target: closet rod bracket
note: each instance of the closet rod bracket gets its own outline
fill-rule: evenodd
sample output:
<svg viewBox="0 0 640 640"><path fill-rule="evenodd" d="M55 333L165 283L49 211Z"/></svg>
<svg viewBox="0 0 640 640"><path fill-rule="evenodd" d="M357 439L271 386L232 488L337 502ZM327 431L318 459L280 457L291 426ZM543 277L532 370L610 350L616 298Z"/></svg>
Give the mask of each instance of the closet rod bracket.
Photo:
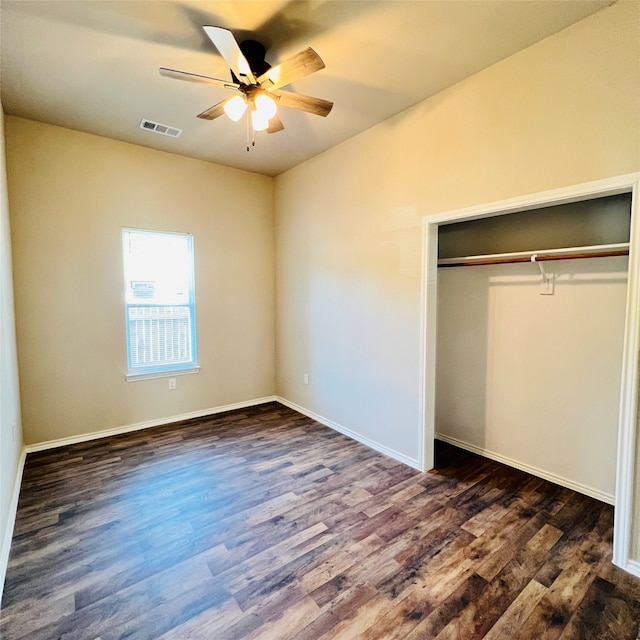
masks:
<svg viewBox="0 0 640 640"><path fill-rule="evenodd" d="M554 295L554 275L546 272L542 263L537 259L539 254L533 254L530 259L532 263L537 264L541 274L542 278L541 286L540 295Z"/></svg>

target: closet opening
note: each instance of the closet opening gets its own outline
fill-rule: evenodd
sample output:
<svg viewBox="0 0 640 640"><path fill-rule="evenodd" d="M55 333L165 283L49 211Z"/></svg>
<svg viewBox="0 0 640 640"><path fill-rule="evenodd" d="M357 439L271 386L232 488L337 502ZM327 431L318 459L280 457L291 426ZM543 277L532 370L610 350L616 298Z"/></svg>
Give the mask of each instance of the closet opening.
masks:
<svg viewBox="0 0 640 640"><path fill-rule="evenodd" d="M633 531L634 512L640 517L640 495L634 495L637 454L638 368L640 321L640 236L638 193L640 173L440 214L424 220L423 319L423 469L433 467L433 441L436 437L615 505L614 563L640 576L640 531Z"/></svg>

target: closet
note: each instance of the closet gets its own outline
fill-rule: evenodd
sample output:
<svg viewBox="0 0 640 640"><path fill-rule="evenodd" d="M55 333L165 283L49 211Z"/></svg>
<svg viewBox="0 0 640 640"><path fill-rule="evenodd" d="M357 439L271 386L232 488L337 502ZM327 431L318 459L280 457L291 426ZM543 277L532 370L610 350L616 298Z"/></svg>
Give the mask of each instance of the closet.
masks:
<svg viewBox="0 0 640 640"><path fill-rule="evenodd" d="M608 502L613 502L627 284L631 194L624 194L438 226L438 296L435 423L436 437L491 457Z"/></svg>

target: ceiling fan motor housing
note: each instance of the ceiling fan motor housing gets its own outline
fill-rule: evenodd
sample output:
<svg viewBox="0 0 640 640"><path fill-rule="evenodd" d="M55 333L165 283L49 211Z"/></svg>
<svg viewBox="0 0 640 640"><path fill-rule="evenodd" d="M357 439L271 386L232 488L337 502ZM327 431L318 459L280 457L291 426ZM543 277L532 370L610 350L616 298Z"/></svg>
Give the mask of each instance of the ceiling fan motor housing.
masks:
<svg viewBox="0 0 640 640"><path fill-rule="evenodd" d="M271 68L271 65L265 60L266 50L265 46L260 42L253 40L245 40L239 44L239 46L247 61L251 70L257 78L260 76ZM236 75L231 71L230 71L232 79L235 83L240 83L240 82Z"/></svg>

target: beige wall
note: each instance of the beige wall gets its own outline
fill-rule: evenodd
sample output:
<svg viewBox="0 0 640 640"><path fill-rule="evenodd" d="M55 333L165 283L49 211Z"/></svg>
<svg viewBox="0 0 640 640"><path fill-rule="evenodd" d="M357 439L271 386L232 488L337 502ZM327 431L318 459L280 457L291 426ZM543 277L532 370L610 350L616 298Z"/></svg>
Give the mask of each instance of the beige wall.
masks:
<svg viewBox="0 0 640 640"><path fill-rule="evenodd" d="M22 433L15 333L10 230L5 163L4 113L0 104L0 378L1 382L0 387L0 596L2 592L14 517L14 512L11 504L18 471L22 445Z"/></svg>
<svg viewBox="0 0 640 640"><path fill-rule="evenodd" d="M409 458L418 458L419 417L421 218L432 214L640 170L640 48L638 3L620 2L515 55L276 178L276 197L278 389L281 396ZM310 385L303 385L303 372L310 372Z"/></svg>
<svg viewBox="0 0 640 640"><path fill-rule="evenodd" d="M274 361L274 256L272 179L36 122L7 117L7 157L13 239L17 332L25 442L34 443L155 420L271 395L275 390ZM177 389L170 392L166 378L126 383L126 370L121 233L122 226L189 232L194 234L199 360L202 372L177 378Z"/></svg>

